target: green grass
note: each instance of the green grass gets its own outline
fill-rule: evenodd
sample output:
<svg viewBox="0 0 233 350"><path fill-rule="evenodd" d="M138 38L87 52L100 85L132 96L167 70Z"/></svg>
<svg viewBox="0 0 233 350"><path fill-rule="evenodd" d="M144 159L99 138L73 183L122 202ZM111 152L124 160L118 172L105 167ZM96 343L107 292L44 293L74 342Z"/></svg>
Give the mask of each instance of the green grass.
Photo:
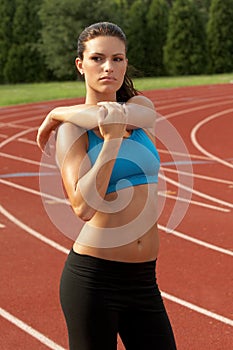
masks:
<svg viewBox="0 0 233 350"><path fill-rule="evenodd" d="M61 99L68 98L83 97L85 93L85 87L83 82L50 82L48 83L22 84L8 85L0 85L0 106L4 106L41 101ZM172 77L142 78L134 79L134 83L136 88L141 91L158 89L197 85L216 84L233 82L233 73L231 74L224 74L204 76L194 76Z"/></svg>
<svg viewBox="0 0 233 350"><path fill-rule="evenodd" d="M197 76L190 76L168 77L146 78L140 79L136 79L135 84L136 88L140 90L150 90L157 89L182 87L186 86L203 85L215 84L228 83L233 83L233 72L228 74L209 75Z"/></svg>
<svg viewBox="0 0 233 350"><path fill-rule="evenodd" d="M84 96L85 92L84 82L49 82L47 83L24 84L4 85L0 85L0 106L12 105L17 104L27 103L41 101L51 100Z"/></svg>

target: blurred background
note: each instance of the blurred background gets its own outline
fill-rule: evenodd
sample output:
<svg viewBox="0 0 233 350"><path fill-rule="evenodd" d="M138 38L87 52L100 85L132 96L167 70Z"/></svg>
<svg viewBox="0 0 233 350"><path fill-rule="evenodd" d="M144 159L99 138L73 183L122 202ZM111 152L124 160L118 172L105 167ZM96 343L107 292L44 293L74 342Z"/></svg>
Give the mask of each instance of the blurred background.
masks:
<svg viewBox="0 0 233 350"><path fill-rule="evenodd" d="M227 0L117 0L0 0L0 84L58 81L70 81L78 79L74 63L76 55L77 38L84 27L99 21L110 21L118 24L126 33L128 40L128 55L131 73L135 77L182 76L233 72L233 0Z"/></svg>

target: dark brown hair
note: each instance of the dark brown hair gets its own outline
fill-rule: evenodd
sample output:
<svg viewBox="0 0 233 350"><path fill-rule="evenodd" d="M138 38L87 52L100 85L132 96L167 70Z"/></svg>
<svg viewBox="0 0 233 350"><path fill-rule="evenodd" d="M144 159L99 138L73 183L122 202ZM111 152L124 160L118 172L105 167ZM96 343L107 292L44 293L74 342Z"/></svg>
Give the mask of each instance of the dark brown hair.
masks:
<svg viewBox="0 0 233 350"><path fill-rule="evenodd" d="M127 42L126 37L124 33L118 25L108 22L99 22L86 27L80 35L78 39L78 47L77 49L78 53L78 57L83 61L83 54L85 50L85 44L86 42L99 36L110 36L119 38L125 45L127 50ZM138 95L138 91L134 87L133 83L127 72L126 72L123 83L119 90L117 91L116 96L118 102L126 102L130 98L134 96Z"/></svg>

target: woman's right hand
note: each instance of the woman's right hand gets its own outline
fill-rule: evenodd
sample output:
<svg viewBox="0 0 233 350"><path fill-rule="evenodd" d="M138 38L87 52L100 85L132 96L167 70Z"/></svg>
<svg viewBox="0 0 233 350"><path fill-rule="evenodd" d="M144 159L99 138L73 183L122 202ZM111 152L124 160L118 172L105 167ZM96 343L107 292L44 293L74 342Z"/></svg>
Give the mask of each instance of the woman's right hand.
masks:
<svg viewBox="0 0 233 350"><path fill-rule="evenodd" d="M102 137L106 140L121 138L123 138L124 135L126 130L127 122L127 115L125 112L123 105L120 104L116 102L101 102L97 104L101 107L97 113L97 117L99 129L100 132Z"/></svg>
<svg viewBox="0 0 233 350"><path fill-rule="evenodd" d="M48 142L51 132L57 128L61 123L61 121L53 119L52 117L53 109L46 117L38 129L37 136L36 140L38 145L42 152L44 152L48 155L50 155L49 145Z"/></svg>

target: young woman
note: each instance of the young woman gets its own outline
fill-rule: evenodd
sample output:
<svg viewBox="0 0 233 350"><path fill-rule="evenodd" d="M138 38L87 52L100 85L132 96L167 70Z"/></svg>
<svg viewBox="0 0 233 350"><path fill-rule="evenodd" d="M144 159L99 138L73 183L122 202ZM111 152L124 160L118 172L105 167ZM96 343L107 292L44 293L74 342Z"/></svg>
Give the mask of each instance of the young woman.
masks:
<svg viewBox="0 0 233 350"><path fill-rule="evenodd" d="M59 124L56 141L56 154L65 188L75 215L81 218L85 223L68 256L61 278L60 293L61 303L67 324L70 350L117 350L117 334L119 334L127 350L175 350L176 346L172 330L156 281L155 269L159 246L156 218L159 158L150 129L154 127L156 115L152 102L146 98L138 94L127 74L126 39L121 29L113 23L101 22L86 28L79 37L76 64L78 71L85 77L86 95L85 105L56 108L47 116L39 129L37 140L40 148L44 149L50 133Z"/></svg>

